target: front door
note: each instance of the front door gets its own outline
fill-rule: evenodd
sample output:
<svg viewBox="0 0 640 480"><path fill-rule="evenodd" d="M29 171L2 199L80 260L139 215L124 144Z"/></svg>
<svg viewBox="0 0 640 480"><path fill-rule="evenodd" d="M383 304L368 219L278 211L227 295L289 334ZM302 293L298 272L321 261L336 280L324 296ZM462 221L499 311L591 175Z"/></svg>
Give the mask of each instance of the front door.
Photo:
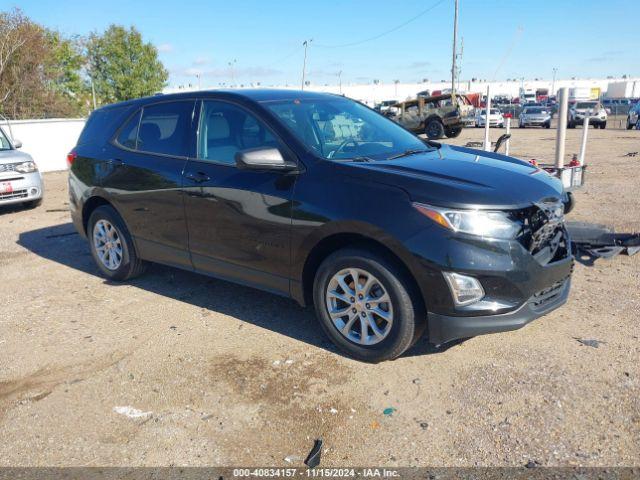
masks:
<svg viewBox="0 0 640 480"><path fill-rule="evenodd" d="M188 160L184 177L185 203L190 249L193 265L197 270L287 295L289 291L291 200L296 176L282 173L240 170L235 166L235 154L244 149L264 147L281 147L280 143L262 121L244 108L225 101L205 100L201 105L196 158Z"/></svg>

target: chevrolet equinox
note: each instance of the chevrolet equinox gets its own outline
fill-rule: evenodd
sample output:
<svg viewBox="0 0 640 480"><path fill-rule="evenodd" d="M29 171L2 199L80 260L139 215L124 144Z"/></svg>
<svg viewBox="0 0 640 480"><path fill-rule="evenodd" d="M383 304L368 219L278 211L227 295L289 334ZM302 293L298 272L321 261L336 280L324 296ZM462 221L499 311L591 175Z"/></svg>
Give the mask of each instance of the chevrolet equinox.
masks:
<svg viewBox="0 0 640 480"><path fill-rule="evenodd" d="M91 252L100 271L111 280L124 281L142 273L147 262L162 263L292 297L303 306L313 304L323 330L340 349L357 359L373 362L396 358L425 334L434 345L477 335L516 329L565 303L569 292L573 257L563 218L570 202L559 181L539 168L504 155L425 141L360 103L339 96L320 93L261 89L257 90L192 92L143 98L107 106L93 112L68 158L70 206L75 228L88 239Z"/></svg>

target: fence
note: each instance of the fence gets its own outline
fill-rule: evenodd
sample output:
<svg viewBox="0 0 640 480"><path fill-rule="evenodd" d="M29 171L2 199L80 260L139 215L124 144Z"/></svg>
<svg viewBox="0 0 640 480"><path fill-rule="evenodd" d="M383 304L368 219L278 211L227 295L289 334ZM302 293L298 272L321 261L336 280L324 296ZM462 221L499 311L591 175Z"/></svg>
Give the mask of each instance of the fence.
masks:
<svg viewBox="0 0 640 480"><path fill-rule="evenodd" d="M6 133L13 135L14 140L20 140L23 145L21 150L31 155L41 171L45 172L67 169L66 155L75 145L81 131L84 126L85 119L46 119L42 120L23 120L11 121L11 132L4 123L2 126Z"/></svg>

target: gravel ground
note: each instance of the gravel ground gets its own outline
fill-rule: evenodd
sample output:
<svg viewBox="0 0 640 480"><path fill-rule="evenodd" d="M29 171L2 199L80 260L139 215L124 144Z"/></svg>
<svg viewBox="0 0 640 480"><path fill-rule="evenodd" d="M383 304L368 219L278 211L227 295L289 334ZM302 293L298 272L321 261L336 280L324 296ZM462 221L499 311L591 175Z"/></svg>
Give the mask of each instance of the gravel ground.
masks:
<svg viewBox="0 0 640 480"><path fill-rule="evenodd" d="M37 210L4 209L0 214L0 269L3 279L0 303L0 466L217 465L301 465L315 438L324 438L323 465L448 466L504 465L601 466L640 465L640 255L597 261L592 267L577 265L569 304L516 332L478 337L437 350L422 342L398 360L376 365L359 363L338 354L323 336L311 310L270 294L166 267L153 266L145 276L126 284L111 284L98 275L85 242L74 231L66 211L66 173L45 174L46 200ZM626 153L640 150L640 131L591 130L587 186L578 193L573 219L604 222L622 231L640 231L640 157L624 157ZM512 155L552 162L555 139L554 130L513 129ZM581 129L568 131L567 157L578 151ZM480 129L468 129L454 142L460 144L483 137ZM578 339L599 340L598 348L581 344Z"/></svg>

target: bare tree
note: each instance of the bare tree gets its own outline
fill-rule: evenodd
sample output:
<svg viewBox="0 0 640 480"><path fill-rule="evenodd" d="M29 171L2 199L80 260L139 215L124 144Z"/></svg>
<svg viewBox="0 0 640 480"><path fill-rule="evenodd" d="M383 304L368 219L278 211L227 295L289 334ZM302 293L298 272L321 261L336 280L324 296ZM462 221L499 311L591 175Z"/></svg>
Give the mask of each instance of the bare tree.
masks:
<svg viewBox="0 0 640 480"><path fill-rule="evenodd" d="M15 9L9 12L0 12L0 86L3 88L0 91L0 102L5 102L11 93L12 82L2 82L4 77L19 49L27 43L29 34L29 29L30 22L19 9Z"/></svg>

